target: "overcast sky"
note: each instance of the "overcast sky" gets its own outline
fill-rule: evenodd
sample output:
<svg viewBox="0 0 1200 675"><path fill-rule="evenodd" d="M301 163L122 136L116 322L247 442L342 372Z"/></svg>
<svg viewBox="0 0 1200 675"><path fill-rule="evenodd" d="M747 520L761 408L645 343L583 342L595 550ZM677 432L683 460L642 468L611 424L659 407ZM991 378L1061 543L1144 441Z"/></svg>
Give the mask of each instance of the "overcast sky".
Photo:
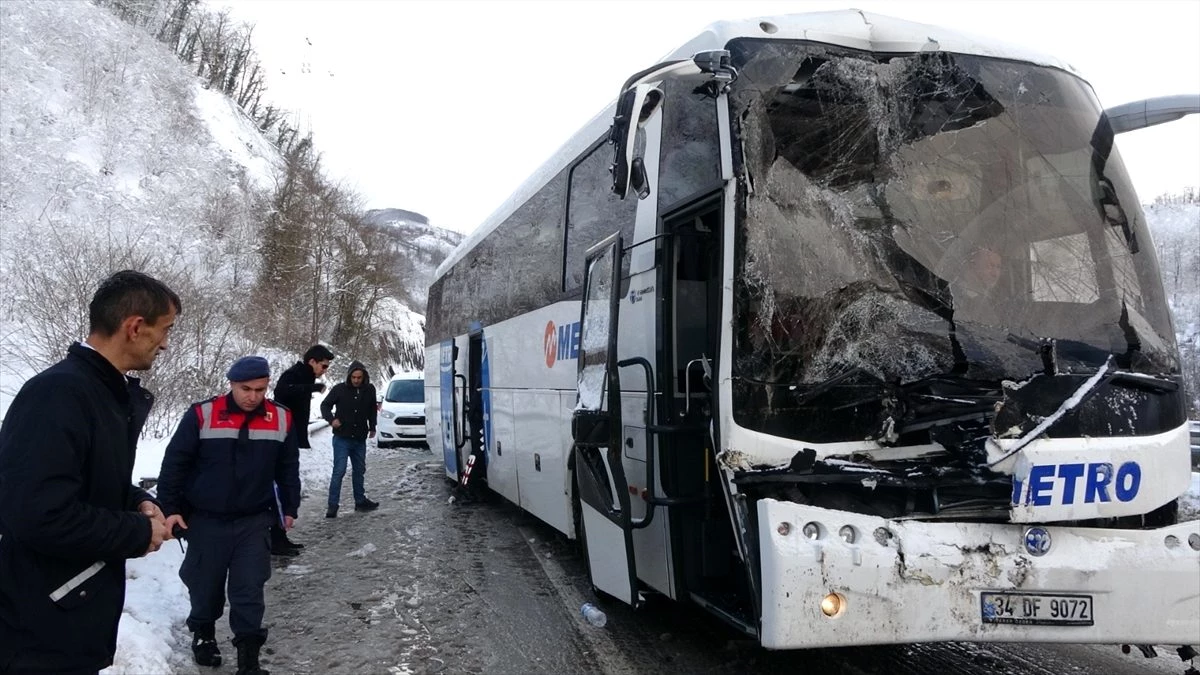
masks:
<svg viewBox="0 0 1200 675"><path fill-rule="evenodd" d="M403 0L207 0L212 7L229 7L235 17L254 24L257 51L270 72L268 99L297 113L296 122L311 129L330 176L359 194L367 208L400 207L423 213L436 225L469 233L571 135L613 99L626 76L651 64L716 20L853 7L993 37L1057 56L1082 72L1106 107L1152 96L1200 92L1200 0L1100 0L972 2L681 0L529 1ZM1200 115L1122 136L1117 141L1143 202L1165 192L1200 185Z"/></svg>

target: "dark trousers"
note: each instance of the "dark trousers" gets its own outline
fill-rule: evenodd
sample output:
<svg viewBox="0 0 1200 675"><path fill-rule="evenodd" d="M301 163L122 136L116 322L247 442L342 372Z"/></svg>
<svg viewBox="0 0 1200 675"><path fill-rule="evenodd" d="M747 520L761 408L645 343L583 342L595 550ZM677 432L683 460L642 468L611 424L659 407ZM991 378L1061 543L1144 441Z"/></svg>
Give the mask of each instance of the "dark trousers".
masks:
<svg viewBox="0 0 1200 675"><path fill-rule="evenodd" d="M270 548L270 529L275 517L272 511L227 521L195 514L190 520L187 535L188 548L179 573L189 592L192 608L186 623L191 632L214 624L223 615L227 586L230 609L229 624L235 640L252 637L265 640L268 631L261 626L265 610L264 587L271 575Z"/></svg>

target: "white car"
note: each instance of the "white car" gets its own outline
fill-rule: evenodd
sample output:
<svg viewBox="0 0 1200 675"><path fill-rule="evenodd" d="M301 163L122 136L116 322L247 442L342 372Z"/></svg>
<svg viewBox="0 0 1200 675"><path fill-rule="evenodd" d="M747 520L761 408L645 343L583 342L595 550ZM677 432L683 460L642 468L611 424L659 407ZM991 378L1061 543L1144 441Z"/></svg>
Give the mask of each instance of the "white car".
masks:
<svg viewBox="0 0 1200 675"><path fill-rule="evenodd" d="M424 443L426 439L425 434L425 397L423 372L406 372L394 375L384 388L378 416L376 440L378 447L387 447L404 443Z"/></svg>

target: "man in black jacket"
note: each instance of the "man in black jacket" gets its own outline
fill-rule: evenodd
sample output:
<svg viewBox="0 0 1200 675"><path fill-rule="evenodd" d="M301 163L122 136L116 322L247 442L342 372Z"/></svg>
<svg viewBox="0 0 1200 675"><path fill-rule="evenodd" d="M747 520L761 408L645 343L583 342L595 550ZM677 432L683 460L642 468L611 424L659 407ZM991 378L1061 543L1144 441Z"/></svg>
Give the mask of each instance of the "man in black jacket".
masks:
<svg viewBox="0 0 1200 675"><path fill-rule="evenodd" d="M269 530L281 508L285 529L292 528L300 501L299 455L289 409L265 398L269 382L269 365L263 357L249 356L237 360L226 373L232 389L227 394L194 404L185 414L166 449L159 477L158 493L168 526L184 528L189 545L179 574L189 591L191 610L186 624L193 633L192 651L199 666L220 666L221 660L215 637L215 622L223 613L228 587L229 622L238 656L238 675L267 675L259 666L259 653L268 633L261 623L265 610L264 587L271 575Z"/></svg>
<svg viewBox="0 0 1200 675"><path fill-rule="evenodd" d="M335 354L328 348L318 344L309 348L303 356L303 360L290 367L281 374L276 384L274 392L274 400L288 407L293 412L293 425L299 448L310 448L308 429L313 394L324 392L326 388L324 383L317 383L316 379L326 373ZM272 555L295 556L303 545L291 541L284 530L276 522L271 529Z"/></svg>
<svg viewBox="0 0 1200 675"><path fill-rule="evenodd" d="M125 591L125 560L156 551L170 535L161 510L149 494L131 483L137 439L153 404L152 396L124 372L147 370L167 346L169 333L181 308L179 297L160 281L139 272L126 270L113 274L101 284L89 306L90 333L84 342L70 345L65 359L27 381L10 405L0 431L0 673L95 673L112 664Z"/></svg>
<svg viewBox="0 0 1200 675"><path fill-rule="evenodd" d="M328 496L327 519L336 517L339 506L341 486L345 475L348 457L352 465L352 485L356 511L368 511L377 508L380 504L367 498L364 487L365 469L366 439L375 437L377 414L375 387L370 382L365 367L355 360L350 366L346 381L335 385L321 404L322 417L328 421L333 431L333 469Z"/></svg>
<svg viewBox="0 0 1200 675"><path fill-rule="evenodd" d="M316 379L326 373L335 354L327 347L319 344L309 348L303 356L303 360L290 367L281 374L274 389L274 400L288 407L294 414L293 421L299 448L310 448L308 433L308 424L310 419L312 394L324 392L326 388L325 383L317 383Z"/></svg>

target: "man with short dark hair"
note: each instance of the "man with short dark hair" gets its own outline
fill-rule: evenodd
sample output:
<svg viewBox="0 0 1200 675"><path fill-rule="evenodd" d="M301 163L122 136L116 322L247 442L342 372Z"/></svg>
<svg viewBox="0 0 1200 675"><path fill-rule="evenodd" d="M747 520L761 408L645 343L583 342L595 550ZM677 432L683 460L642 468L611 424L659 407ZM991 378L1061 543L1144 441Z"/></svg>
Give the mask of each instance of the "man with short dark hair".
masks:
<svg viewBox="0 0 1200 675"><path fill-rule="evenodd" d="M274 390L274 400L288 407L294 414L293 422L298 443L300 448L309 448L308 428L311 412L312 394L326 391L326 384L316 382L317 378L325 374L335 356L329 348L323 345L318 344L308 348L301 361L291 366L280 375Z"/></svg>
<svg viewBox="0 0 1200 675"><path fill-rule="evenodd" d="M159 506L149 494L131 483L137 440L154 400L127 371L149 370L158 354L167 348L170 331L182 307L178 296L160 281L140 272L125 270L104 279L89 306L90 332L84 343L71 344L64 359L27 381L12 402L0 430L0 673L95 673L112 664L125 591L125 560L155 552L171 535Z"/></svg>
<svg viewBox="0 0 1200 675"><path fill-rule="evenodd" d="M300 448L310 448L308 431L313 393L325 392L325 384L315 381L327 371L335 354L326 346L318 344L308 348L301 360L283 372L278 379L274 392L274 400L284 405L292 411L295 434ZM273 555L295 556L303 546L292 541L288 538L285 530L276 523L271 530Z"/></svg>
<svg viewBox="0 0 1200 675"><path fill-rule="evenodd" d="M281 508L284 528L290 530L296 518L300 497L298 449L289 410L266 398L270 377L268 361L260 356L247 356L236 361L226 373L231 387L227 394L194 404L185 414L166 449L159 477L158 492L168 527L182 527L189 545L179 574L189 591L191 610L186 624L193 633L192 648L196 664L215 667L222 663L215 637L215 622L223 613L228 585L229 622L238 656L238 675L267 675L257 661L268 632L261 624L265 610L264 587L271 575L269 530Z"/></svg>

